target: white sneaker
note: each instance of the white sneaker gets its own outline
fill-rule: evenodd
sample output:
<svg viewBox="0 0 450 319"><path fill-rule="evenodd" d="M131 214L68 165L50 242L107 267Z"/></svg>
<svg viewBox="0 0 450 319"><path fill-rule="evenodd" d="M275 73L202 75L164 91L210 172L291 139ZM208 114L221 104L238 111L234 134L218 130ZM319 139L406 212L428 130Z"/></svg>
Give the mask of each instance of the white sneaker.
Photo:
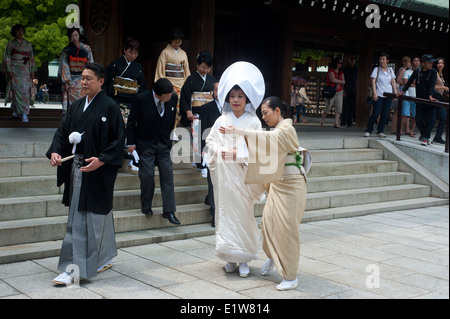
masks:
<svg viewBox="0 0 450 319"><path fill-rule="evenodd" d="M367 132L365 132L364 136L366 137L370 137L371 133Z"/></svg>
<svg viewBox="0 0 450 319"><path fill-rule="evenodd" d="M203 178L207 178L208 174L208 172L207 168L203 168L201 171L201 175Z"/></svg>
<svg viewBox="0 0 450 319"><path fill-rule="evenodd" d="M265 276L269 274L274 267L275 266L273 260L270 258L269 257L263 265L261 269L261 275Z"/></svg>
<svg viewBox="0 0 450 319"><path fill-rule="evenodd" d="M24 123L28 123L29 121L29 120L26 114L24 114L23 113L22 120Z"/></svg>
<svg viewBox="0 0 450 319"><path fill-rule="evenodd" d="M278 291L283 291L297 288L298 286L298 279L294 279L296 280L290 281L285 280L278 285L277 288Z"/></svg>
<svg viewBox="0 0 450 319"><path fill-rule="evenodd" d="M72 277L68 274L65 272L64 272L52 280L52 284L53 283L60 285L66 285L71 284L74 282Z"/></svg>
<svg viewBox="0 0 450 319"><path fill-rule="evenodd" d="M239 273L240 277L245 278L247 278L249 276L250 270L247 264L248 263L240 263L239 266Z"/></svg>
<svg viewBox="0 0 450 319"><path fill-rule="evenodd" d="M237 264L235 263L227 263L224 268L227 273L231 273L235 271L237 267Z"/></svg>
<svg viewBox="0 0 450 319"><path fill-rule="evenodd" d="M387 136L383 133L378 133L377 136L381 138L385 138Z"/></svg>

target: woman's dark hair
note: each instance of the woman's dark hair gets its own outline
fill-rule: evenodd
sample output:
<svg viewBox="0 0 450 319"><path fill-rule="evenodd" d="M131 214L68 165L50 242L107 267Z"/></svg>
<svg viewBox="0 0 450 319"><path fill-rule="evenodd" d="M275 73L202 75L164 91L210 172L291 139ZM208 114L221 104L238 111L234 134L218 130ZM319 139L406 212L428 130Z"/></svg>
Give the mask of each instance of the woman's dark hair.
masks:
<svg viewBox="0 0 450 319"><path fill-rule="evenodd" d="M171 38L170 36L170 41L177 40L175 39L180 39L184 41L184 38L185 36L182 30L177 28L173 30L172 29Z"/></svg>
<svg viewBox="0 0 450 319"><path fill-rule="evenodd" d="M76 27L72 28L71 28L67 30L67 36L69 39L70 42L70 38L72 34L72 33L77 32L78 32L78 33L80 37L80 42L81 40L81 32L79 28L74 28Z"/></svg>
<svg viewBox="0 0 450 319"><path fill-rule="evenodd" d="M165 94L172 94L174 89L172 83L167 79L165 78L161 78L155 83L153 89L156 95L161 96Z"/></svg>
<svg viewBox="0 0 450 319"><path fill-rule="evenodd" d="M389 62L390 59L390 55L388 53L384 52L383 52L378 56L380 57L384 57L382 56L386 57L386 58Z"/></svg>
<svg viewBox="0 0 450 319"><path fill-rule="evenodd" d="M94 72L98 79L98 80L107 78L106 77L106 73L104 68L103 65L100 64L96 62L92 62L94 63L88 63L84 66L83 70L87 70L86 69L90 70Z"/></svg>
<svg viewBox="0 0 450 319"><path fill-rule="evenodd" d="M203 63L204 63L209 67L211 67L213 63L213 58L211 54L207 51L202 51L197 57L197 64L200 65Z"/></svg>
<svg viewBox="0 0 450 319"><path fill-rule="evenodd" d="M335 58L334 58L331 64L331 68L336 69L337 69L339 62L342 64L342 59L337 57ZM341 68L342 70L342 66L341 64Z"/></svg>
<svg viewBox="0 0 450 319"><path fill-rule="evenodd" d="M228 93L226 97L225 102L230 103L230 95L232 90L239 90L243 91L239 85L235 85ZM251 103L251 102L245 93L244 91L244 93L246 97L246 102L247 104Z"/></svg>
<svg viewBox="0 0 450 319"><path fill-rule="evenodd" d="M279 108L281 112L281 116L285 119L289 118L290 116L290 107L284 102L279 98L275 96L273 96L266 98L261 104L261 105L265 104L273 110L275 111L278 107Z"/></svg>
<svg viewBox="0 0 450 319"><path fill-rule="evenodd" d="M15 39L16 35L16 34L19 30L24 29L25 32L25 27L21 24L18 24L14 25L11 29L10 35L11 34Z"/></svg>
<svg viewBox="0 0 450 319"><path fill-rule="evenodd" d="M140 51L140 46L139 42L136 39L129 37L126 39L125 40L123 46L124 51L127 51L131 49L131 51L135 51L134 50L138 52Z"/></svg>

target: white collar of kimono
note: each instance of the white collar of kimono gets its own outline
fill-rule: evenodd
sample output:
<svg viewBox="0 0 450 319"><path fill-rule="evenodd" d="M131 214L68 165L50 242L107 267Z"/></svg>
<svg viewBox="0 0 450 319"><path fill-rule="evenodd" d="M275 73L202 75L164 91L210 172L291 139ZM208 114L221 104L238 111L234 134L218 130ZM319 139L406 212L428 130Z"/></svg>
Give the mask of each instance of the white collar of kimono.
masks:
<svg viewBox="0 0 450 319"><path fill-rule="evenodd" d="M90 100L92 101L89 101L89 97L86 95L85 105L83 111L83 112L86 111L86 110L90 105L95 98L98 94L98 93L94 96L95 97Z"/></svg>
<svg viewBox="0 0 450 319"><path fill-rule="evenodd" d="M133 62L129 62L124 54L123 56L125 60L129 67L129 65Z"/></svg>
<svg viewBox="0 0 450 319"><path fill-rule="evenodd" d="M246 116L249 113L247 112L246 112L238 118L236 116L232 111L231 114L231 115L234 126L239 127L239 125Z"/></svg>
<svg viewBox="0 0 450 319"><path fill-rule="evenodd" d="M206 74L203 76L197 71L196 71L198 74L203 80L203 81L207 81L206 80L207 75Z"/></svg>
<svg viewBox="0 0 450 319"><path fill-rule="evenodd" d="M233 87L237 85L241 88L248 98L251 103L247 104L244 111L254 114L264 98L265 92L265 83L264 78L260 70L252 64L247 62L236 62L229 67L223 74L219 83L218 95L220 104L223 106L223 113L232 112L232 108L230 103L225 102L226 97Z"/></svg>

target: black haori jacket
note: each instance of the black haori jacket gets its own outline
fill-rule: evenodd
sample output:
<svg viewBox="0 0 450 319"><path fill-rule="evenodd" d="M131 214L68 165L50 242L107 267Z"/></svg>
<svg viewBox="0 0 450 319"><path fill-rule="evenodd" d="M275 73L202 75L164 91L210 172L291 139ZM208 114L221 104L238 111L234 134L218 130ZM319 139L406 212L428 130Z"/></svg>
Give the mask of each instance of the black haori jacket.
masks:
<svg viewBox="0 0 450 319"><path fill-rule="evenodd" d="M93 157L97 157L105 164L95 171L83 174L80 195L79 210L92 212L98 214L106 215L112 211L114 186L118 171L122 165L123 153L125 142L125 131L123 119L118 105L101 90L88 107L83 113L86 97L74 102L65 116L54 136L52 144L46 154L50 160L52 153L59 153L63 158L72 155L73 146L69 141L69 135L74 132L84 133L82 137L82 141L77 147L76 153L83 155L84 160ZM57 186L65 185L62 203L68 207L70 203L71 185L70 180L72 161L67 161L57 168ZM89 164L84 161L83 166Z"/></svg>

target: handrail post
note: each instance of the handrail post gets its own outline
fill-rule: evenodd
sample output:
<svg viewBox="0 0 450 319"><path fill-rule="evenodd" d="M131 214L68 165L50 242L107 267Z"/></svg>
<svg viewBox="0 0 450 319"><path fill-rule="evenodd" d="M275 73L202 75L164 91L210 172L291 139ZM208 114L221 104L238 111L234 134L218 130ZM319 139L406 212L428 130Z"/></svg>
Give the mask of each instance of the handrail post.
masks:
<svg viewBox="0 0 450 319"><path fill-rule="evenodd" d="M398 100L397 118L397 141L401 141L401 137L402 121L402 115L401 117L403 105L403 101L400 97Z"/></svg>
<svg viewBox="0 0 450 319"><path fill-rule="evenodd" d="M447 115L446 119L447 123L446 124L446 132L445 149L445 153L449 153L449 125L450 121L449 116L449 109L447 109Z"/></svg>

